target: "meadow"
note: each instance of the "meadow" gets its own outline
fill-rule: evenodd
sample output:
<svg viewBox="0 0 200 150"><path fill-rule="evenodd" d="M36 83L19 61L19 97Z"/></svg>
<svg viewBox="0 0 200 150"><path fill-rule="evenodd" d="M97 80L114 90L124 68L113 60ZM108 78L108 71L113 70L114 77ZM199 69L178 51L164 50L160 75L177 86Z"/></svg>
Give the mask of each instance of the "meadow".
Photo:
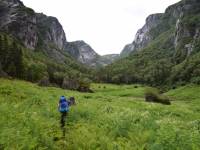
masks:
<svg viewBox="0 0 200 150"><path fill-rule="evenodd" d="M189 85L164 93L172 99L172 105L165 105L154 103L147 103L144 99L144 92L146 87L139 85L122 85L100 84L92 84L92 89L95 93L82 93L51 87L40 87L35 84L23 81L14 80L0 79L0 149L10 150L11 149L17 150L42 149L40 150L52 149L83 150L200 150L200 86L193 85ZM60 125L60 115L57 109L58 100L61 95L69 97L74 95L77 105L71 107L68 116L66 126L66 132L64 137Z"/></svg>

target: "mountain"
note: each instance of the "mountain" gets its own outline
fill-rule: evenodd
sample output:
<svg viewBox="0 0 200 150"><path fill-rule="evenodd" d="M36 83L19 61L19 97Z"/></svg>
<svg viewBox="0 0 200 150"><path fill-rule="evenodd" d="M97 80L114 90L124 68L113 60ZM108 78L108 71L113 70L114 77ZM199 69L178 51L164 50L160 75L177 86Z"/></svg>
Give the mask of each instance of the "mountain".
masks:
<svg viewBox="0 0 200 150"><path fill-rule="evenodd" d="M83 41L76 41L74 42L69 42L66 44L66 48L67 52L77 60L82 63L90 66L95 66L95 63L96 59L100 56L91 48L92 47Z"/></svg>
<svg viewBox="0 0 200 150"><path fill-rule="evenodd" d="M200 83L200 66L200 0L183 0L171 6L166 9L165 13L153 14L149 16L146 20L146 24L139 30L135 36L135 40L131 44L127 45L121 53L121 57L126 57L121 59L101 70L102 73L99 78L103 80L108 82L121 83L133 83L137 82L142 83L158 86L163 85L177 85L189 83Z"/></svg>
<svg viewBox="0 0 200 150"><path fill-rule="evenodd" d="M132 43L125 46L121 53L122 56L127 56L133 51L141 50L143 48L148 45L148 43L152 41L155 37L153 36L155 35L149 34L152 29L157 27L157 24L158 26L160 22L161 24L161 19L163 14L153 14L148 17L147 16L146 23L142 28L138 30L135 36L135 38L133 42Z"/></svg>
<svg viewBox="0 0 200 150"><path fill-rule="evenodd" d="M60 86L64 88L76 89L80 88L80 84L84 83L89 77L91 80L91 69L88 68L80 63L69 54L66 49L67 42L65 33L61 25L58 20L54 17L47 16L43 14L39 13L35 13L31 8L27 8L21 1L17 0L1 0L0 3L0 70L1 76L10 76L19 78L27 80L34 82L38 82L46 84L49 83L54 84Z"/></svg>
<svg viewBox="0 0 200 150"><path fill-rule="evenodd" d="M57 50L63 50L64 46L65 46L66 40L65 34L61 25L56 18L52 17L47 17L46 15L42 14L35 13L32 9L25 7L21 1L17 0L1 0L0 5L1 14L0 19L0 29L1 31L11 35L19 40L23 45L25 47L29 49L34 51L41 50L48 56L55 59L57 61L63 62L65 58L64 57L62 53Z"/></svg>
<svg viewBox="0 0 200 150"><path fill-rule="evenodd" d="M113 54L101 56L94 51L91 46L86 43L83 41L76 41L74 42L67 42L66 48L67 52L77 60L82 63L88 66L96 68L97 67L102 67L112 63L113 62L117 59L119 55L117 54Z"/></svg>
<svg viewBox="0 0 200 150"><path fill-rule="evenodd" d="M104 67L114 62L119 59L120 55L118 54L107 54L109 55L104 55L98 58L100 59L97 60L97 64L99 64L99 66L103 66Z"/></svg>

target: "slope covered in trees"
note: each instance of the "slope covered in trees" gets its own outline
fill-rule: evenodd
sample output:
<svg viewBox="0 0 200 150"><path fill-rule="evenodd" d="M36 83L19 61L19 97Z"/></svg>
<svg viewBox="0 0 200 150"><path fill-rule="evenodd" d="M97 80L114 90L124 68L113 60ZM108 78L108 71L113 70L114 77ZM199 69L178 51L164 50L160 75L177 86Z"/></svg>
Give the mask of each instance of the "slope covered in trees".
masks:
<svg viewBox="0 0 200 150"><path fill-rule="evenodd" d="M23 47L18 40L4 33L0 33L0 76L7 77L9 76L26 80L33 82L38 82L42 85L53 85L75 90L80 88L81 84L86 86L89 82L90 76L91 71L87 68L77 62L72 57L67 54L63 54L65 57L65 62L63 63L56 62L55 60L50 58L41 52L34 52L29 49Z"/></svg>
<svg viewBox="0 0 200 150"><path fill-rule="evenodd" d="M107 82L116 83L143 83L152 85L156 86L171 85L169 86L184 84L191 82L196 83L200 82L200 37L200 1L196 0L183 0L167 8L165 14L157 14L149 16L147 19L146 25L141 29L138 32L135 40L132 44L132 51L129 56L117 61L101 70L99 71L103 73L98 76L98 80L102 80ZM129 48L127 51L130 51L130 45ZM157 16L159 17L152 17Z"/></svg>
<svg viewBox="0 0 200 150"><path fill-rule="evenodd" d="M82 89L81 85L82 86L87 89L87 86L91 77L91 73L92 71L85 66L80 63L69 54L65 48L67 43L64 31L61 25L58 20L54 17L49 17L43 14L35 13L31 8L27 8L20 0L1 0L0 3L0 76L6 77L7 76L23 79L34 82L38 82L42 85L53 85L71 89Z"/></svg>

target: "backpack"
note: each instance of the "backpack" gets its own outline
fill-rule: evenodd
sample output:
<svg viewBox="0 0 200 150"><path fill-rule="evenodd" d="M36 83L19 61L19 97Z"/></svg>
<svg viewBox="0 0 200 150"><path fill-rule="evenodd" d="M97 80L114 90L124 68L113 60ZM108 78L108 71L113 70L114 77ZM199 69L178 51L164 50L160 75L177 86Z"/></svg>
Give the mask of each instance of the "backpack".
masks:
<svg viewBox="0 0 200 150"><path fill-rule="evenodd" d="M75 98L74 97L70 97L69 101L70 99L70 107L72 105L76 105L75 100Z"/></svg>
<svg viewBox="0 0 200 150"><path fill-rule="evenodd" d="M69 106L68 102L64 96L63 95L60 99L59 104L59 111L62 112L68 112L69 108Z"/></svg>

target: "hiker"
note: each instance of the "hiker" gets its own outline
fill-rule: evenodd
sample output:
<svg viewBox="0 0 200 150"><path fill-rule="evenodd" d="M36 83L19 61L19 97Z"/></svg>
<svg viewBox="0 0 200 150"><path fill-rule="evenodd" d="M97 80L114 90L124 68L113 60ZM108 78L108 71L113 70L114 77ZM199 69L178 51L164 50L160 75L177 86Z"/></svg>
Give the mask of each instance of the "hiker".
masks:
<svg viewBox="0 0 200 150"><path fill-rule="evenodd" d="M68 112L69 110L69 104L70 102L64 97L66 96L61 96L59 101L58 108L61 114L61 118L60 122L61 124L61 128L64 128L65 124L65 120Z"/></svg>

